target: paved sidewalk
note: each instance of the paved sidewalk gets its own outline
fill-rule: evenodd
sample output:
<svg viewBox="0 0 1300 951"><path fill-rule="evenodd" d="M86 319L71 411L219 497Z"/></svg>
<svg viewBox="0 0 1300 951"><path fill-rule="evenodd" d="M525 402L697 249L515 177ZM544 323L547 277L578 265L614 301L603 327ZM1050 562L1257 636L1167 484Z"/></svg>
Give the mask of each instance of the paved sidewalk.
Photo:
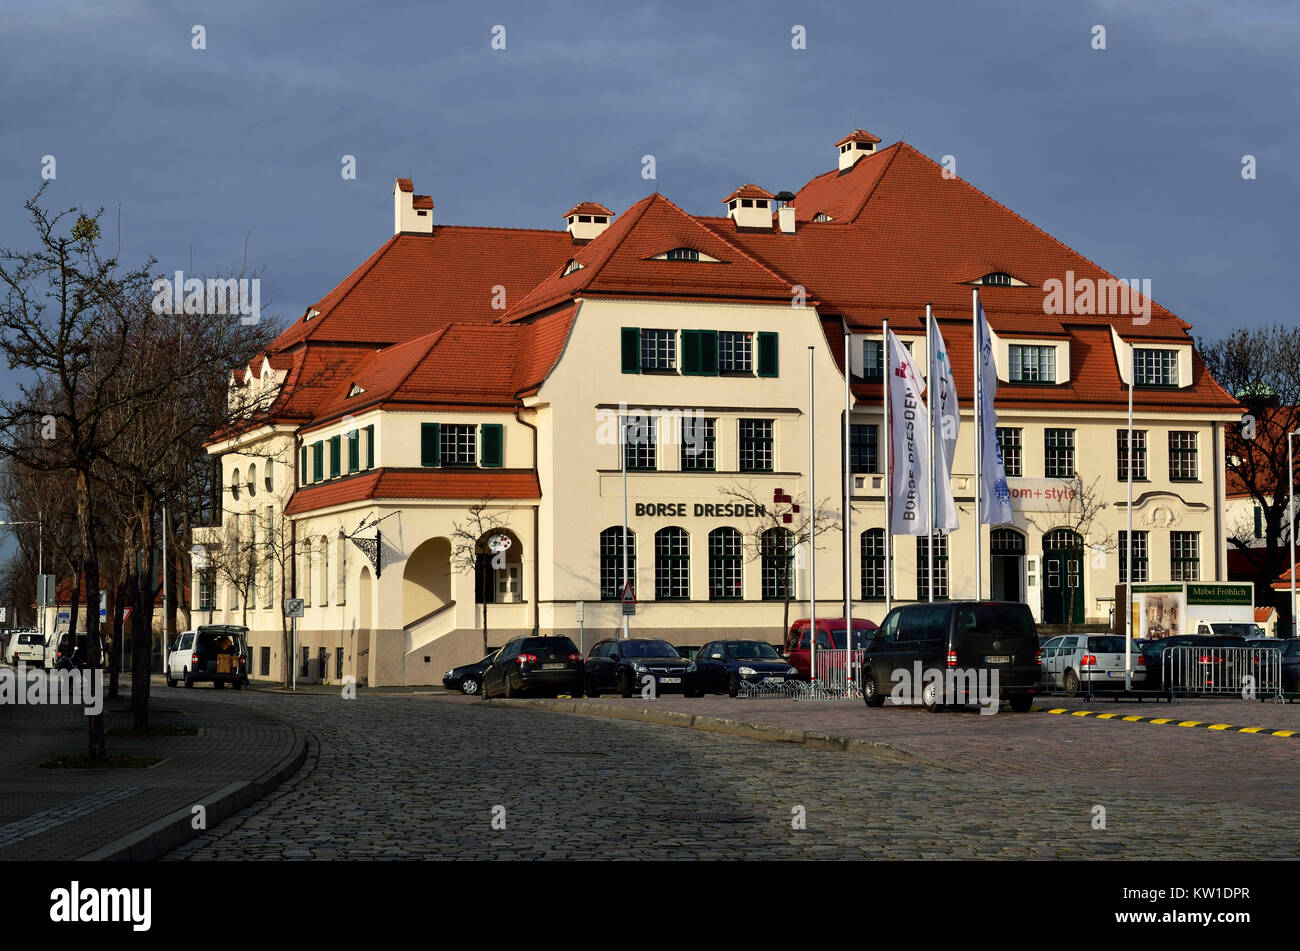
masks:
<svg viewBox="0 0 1300 951"><path fill-rule="evenodd" d="M163 757L152 767L93 770L40 769L37 765L57 754L85 754L89 720L78 707L0 705L0 821L0 861L94 858L155 858L196 834L191 824L193 806L202 804L212 825L270 791L299 767L305 757L305 739L299 730L242 702L247 695L227 689L219 704L207 695L213 688L168 689L159 678L151 687L151 725L197 725L196 736L107 737L108 752ZM123 678L123 700L105 701L105 729L131 725L128 678Z"/></svg>

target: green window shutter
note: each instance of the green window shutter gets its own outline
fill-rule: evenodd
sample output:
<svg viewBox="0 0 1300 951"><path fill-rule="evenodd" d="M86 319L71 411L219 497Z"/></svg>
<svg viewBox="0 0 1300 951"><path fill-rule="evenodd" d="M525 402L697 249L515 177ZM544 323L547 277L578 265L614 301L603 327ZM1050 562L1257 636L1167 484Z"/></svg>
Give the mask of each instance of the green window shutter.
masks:
<svg viewBox="0 0 1300 951"><path fill-rule="evenodd" d="M699 330L700 373L704 375L718 375L718 363L717 330L712 330Z"/></svg>
<svg viewBox="0 0 1300 951"><path fill-rule="evenodd" d="M681 334L682 354L682 373L688 375L698 375L701 371L701 347L700 330L682 330Z"/></svg>
<svg viewBox="0 0 1300 951"><path fill-rule="evenodd" d="M348 439L348 473L356 473L360 467L360 435L359 431L355 429L349 432Z"/></svg>
<svg viewBox="0 0 1300 951"><path fill-rule="evenodd" d="M306 485L310 481L309 477L308 462L308 447L304 444L300 450L299 481L299 485Z"/></svg>
<svg viewBox="0 0 1300 951"><path fill-rule="evenodd" d="M366 469L370 469L374 468L375 459L374 450L374 425L368 425L365 430L367 435Z"/></svg>
<svg viewBox="0 0 1300 951"><path fill-rule="evenodd" d="M501 467L503 463L502 459L503 453L503 424L480 424L480 464L484 467Z"/></svg>
<svg viewBox="0 0 1300 951"><path fill-rule="evenodd" d="M777 377L779 373L778 334L774 332L759 332L757 336L758 340L758 377Z"/></svg>
<svg viewBox="0 0 1300 951"><path fill-rule="evenodd" d="M421 465L426 467L439 466L440 436L440 428L438 423L422 423L421 428Z"/></svg>
<svg viewBox="0 0 1300 951"><path fill-rule="evenodd" d="M621 331L622 349L622 373L640 373L639 328L623 327Z"/></svg>
<svg viewBox="0 0 1300 951"><path fill-rule="evenodd" d="M312 445L313 463L313 482L321 481L324 477L324 443L319 441Z"/></svg>
<svg viewBox="0 0 1300 951"><path fill-rule="evenodd" d="M341 436L330 437L329 443L330 477L335 478L341 474Z"/></svg>
<svg viewBox="0 0 1300 951"><path fill-rule="evenodd" d="M1259 506L1255 506L1253 511L1254 519L1254 535L1257 539L1263 537L1262 515L1262 511Z"/></svg>

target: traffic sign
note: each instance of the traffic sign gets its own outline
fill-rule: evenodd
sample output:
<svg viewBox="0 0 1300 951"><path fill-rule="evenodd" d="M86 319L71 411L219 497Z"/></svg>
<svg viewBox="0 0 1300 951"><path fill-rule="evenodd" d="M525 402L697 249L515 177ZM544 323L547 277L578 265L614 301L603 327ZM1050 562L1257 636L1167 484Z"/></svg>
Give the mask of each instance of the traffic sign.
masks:
<svg viewBox="0 0 1300 951"><path fill-rule="evenodd" d="M637 606L635 602L624 602L622 606L622 614L625 616L634 616L636 613L636 608Z"/></svg>
<svg viewBox="0 0 1300 951"><path fill-rule="evenodd" d="M575 619L577 623L581 624L584 622L585 606L585 602L580 600L576 602L575 611L576 616Z"/></svg>
<svg viewBox="0 0 1300 951"><path fill-rule="evenodd" d="M628 580L625 584L621 598L622 602L626 605L628 604L635 605L637 602L634 591L632 581Z"/></svg>
<svg viewBox="0 0 1300 951"><path fill-rule="evenodd" d="M284 600L284 616L291 618L299 618L304 617L305 613L304 606L304 599L300 598L289 598Z"/></svg>

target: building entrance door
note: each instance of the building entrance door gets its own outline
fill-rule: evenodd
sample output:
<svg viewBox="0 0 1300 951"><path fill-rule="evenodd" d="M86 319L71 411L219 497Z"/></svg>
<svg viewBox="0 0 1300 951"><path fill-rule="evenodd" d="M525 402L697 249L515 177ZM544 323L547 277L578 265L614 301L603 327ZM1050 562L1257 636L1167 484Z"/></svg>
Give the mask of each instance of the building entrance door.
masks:
<svg viewBox="0 0 1300 951"><path fill-rule="evenodd" d="M1084 601L1085 597L1082 568L1083 557L1082 538L1069 529L1058 529L1044 535L1043 576L1043 622L1049 624L1082 623L1084 619Z"/></svg>
<svg viewBox="0 0 1300 951"><path fill-rule="evenodd" d="M1022 602L1024 598L1024 578L1025 536L1013 529L994 529L991 533L991 566L990 593L993 600Z"/></svg>

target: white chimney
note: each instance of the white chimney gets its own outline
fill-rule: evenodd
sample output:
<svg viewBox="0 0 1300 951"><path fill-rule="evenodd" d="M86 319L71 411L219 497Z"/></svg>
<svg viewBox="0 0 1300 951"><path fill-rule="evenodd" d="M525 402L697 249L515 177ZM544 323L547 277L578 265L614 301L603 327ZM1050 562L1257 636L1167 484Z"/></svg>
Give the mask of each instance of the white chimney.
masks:
<svg viewBox="0 0 1300 951"><path fill-rule="evenodd" d="M413 191L413 183L411 179L398 178L395 183L394 192L394 234L409 233L433 234L433 202L431 196L415 195Z"/></svg>
<svg viewBox="0 0 1300 951"><path fill-rule="evenodd" d="M770 204L774 196L763 188L753 184L746 184L735 190L722 201L728 207L728 217L732 218L737 228L749 228L770 230L772 218Z"/></svg>
<svg viewBox="0 0 1300 951"><path fill-rule="evenodd" d="M868 155L874 154L876 145L880 143L881 139L861 129L857 129L837 142L836 146L839 154L839 170L842 172L852 167L859 159Z"/></svg>
<svg viewBox="0 0 1300 951"><path fill-rule="evenodd" d="M611 210L596 202L583 201L564 214L568 230L574 242L584 242L592 240L607 228L613 215Z"/></svg>
<svg viewBox="0 0 1300 951"><path fill-rule="evenodd" d="M788 191L781 191L774 196L774 200L780 203L776 216L779 232L787 234L794 234L796 230L795 209L793 202L796 196Z"/></svg>

